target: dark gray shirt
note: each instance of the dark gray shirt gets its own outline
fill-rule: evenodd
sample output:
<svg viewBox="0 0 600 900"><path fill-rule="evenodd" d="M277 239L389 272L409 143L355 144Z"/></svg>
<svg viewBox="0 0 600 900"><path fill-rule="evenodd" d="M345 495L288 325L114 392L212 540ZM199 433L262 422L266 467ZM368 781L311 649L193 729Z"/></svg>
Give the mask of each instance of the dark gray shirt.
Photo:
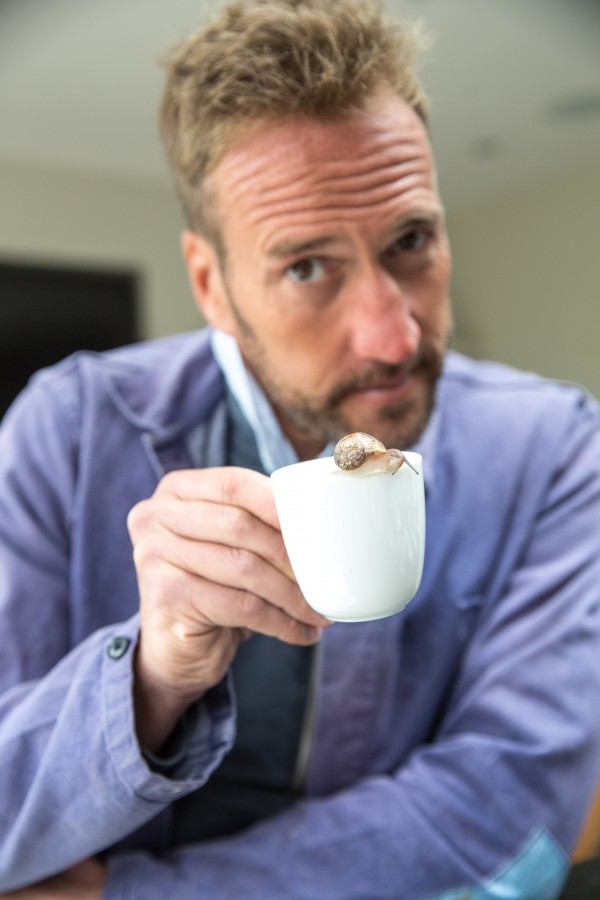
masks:
<svg viewBox="0 0 600 900"><path fill-rule="evenodd" d="M294 782L303 720L308 692L313 648L294 646L257 633L251 639L240 646L232 666L237 709L237 735L235 745L205 786L175 804L173 842L177 844L233 833L275 813L292 802L299 788ZM227 445L227 463L262 472L254 435L234 398L228 394Z"/></svg>

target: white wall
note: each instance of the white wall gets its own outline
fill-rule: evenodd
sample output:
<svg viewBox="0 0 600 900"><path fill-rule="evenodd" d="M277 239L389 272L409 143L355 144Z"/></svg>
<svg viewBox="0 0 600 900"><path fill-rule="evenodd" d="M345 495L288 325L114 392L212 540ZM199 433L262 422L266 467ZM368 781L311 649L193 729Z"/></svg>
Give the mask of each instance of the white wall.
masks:
<svg viewBox="0 0 600 900"><path fill-rule="evenodd" d="M149 182L137 182L55 169L45 169L0 159L0 259L134 269L141 275L141 326L144 337L197 328L201 321L190 292L180 254L179 237L182 221L172 190Z"/></svg>
<svg viewBox="0 0 600 900"><path fill-rule="evenodd" d="M456 346L477 356L495 358L548 375L582 383L600 397L600 164L564 174L550 181L534 184L477 208L449 214L449 226L455 261L453 291L456 320Z"/></svg>

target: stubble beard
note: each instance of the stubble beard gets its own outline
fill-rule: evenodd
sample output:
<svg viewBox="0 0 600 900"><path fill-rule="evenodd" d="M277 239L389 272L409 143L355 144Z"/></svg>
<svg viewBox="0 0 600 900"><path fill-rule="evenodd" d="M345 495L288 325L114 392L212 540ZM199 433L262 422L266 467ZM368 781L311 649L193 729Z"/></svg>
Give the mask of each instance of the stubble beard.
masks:
<svg viewBox="0 0 600 900"><path fill-rule="evenodd" d="M435 405L435 397L440 368L436 363L435 368L424 361L415 364L410 373L418 382L410 398L380 407L367 419L346 414L343 409L343 401L351 396L354 391L385 378L393 378L404 372L404 367L374 363L359 379L353 378L342 384L324 398L317 402L299 392L292 395L288 394L269 377L269 373L258 366L257 375L283 421L307 437L325 444L335 442L345 435L355 431L369 431L388 447L409 448L415 444L425 429ZM423 346L418 355L422 357L428 352ZM253 359L249 362L254 369L257 362Z"/></svg>
<svg viewBox="0 0 600 900"><path fill-rule="evenodd" d="M369 430L388 447L411 448L423 433L435 407L436 389L449 339L440 342L442 346L427 340L422 341L415 355L400 365L373 362L367 370L347 378L323 398L316 400L299 391L291 392L269 367L264 346L254 330L243 316L228 289L229 302L243 340L242 352L246 363L268 397L284 429L301 432L306 438L325 445L355 431ZM409 399L380 407L368 423L358 421L343 413L344 401L355 392L408 373L419 383Z"/></svg>

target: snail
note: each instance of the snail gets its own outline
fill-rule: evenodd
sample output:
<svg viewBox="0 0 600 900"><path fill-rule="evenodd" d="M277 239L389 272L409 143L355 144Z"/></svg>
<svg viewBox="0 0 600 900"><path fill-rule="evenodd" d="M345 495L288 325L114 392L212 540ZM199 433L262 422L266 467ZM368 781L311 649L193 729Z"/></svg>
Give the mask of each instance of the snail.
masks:
<svg viewBox="0 0 600 900"><path fill-rule="evenodd" d="M403 452L397 449L386 449L382 442L367 433L357 432L343 437L336 445L334 451L334 461L338 468L346 472L355 472L360 475L369 475L379 473L388 473L393 474L405 463L418 475L417 471L407 458Z"/></svg>

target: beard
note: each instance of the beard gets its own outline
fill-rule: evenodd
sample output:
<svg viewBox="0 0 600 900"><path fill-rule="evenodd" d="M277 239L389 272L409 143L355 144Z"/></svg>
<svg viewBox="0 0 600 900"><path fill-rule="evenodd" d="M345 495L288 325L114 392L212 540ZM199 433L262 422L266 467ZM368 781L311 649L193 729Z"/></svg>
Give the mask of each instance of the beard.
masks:
<svg viewBox="0 0 600 900"><path fill-rule="evenodd" d="M253 355L248 361L271 400L285 428L286 424L307 437L325 444L338 441L341 437L356 431L367 431L383 442L386 447L409 448L415 444L425 429L435 405L436 387L443 359L434 348L423 342L409 364L393 365L375 362L359 374L350 376L322 398L316 400L299 392L286 392L260 363ZM409 373L417 383L410 398L380 406L367 417L344 412L344 404L355 393L387 380L393 380Z"/></svg>
<svg viewBox="0 0 600 900"><path fill-rule="evenodd" d="M255 331L245 319L228 291L230 305L241 335L240 349L247 365L267 395L285 433L299 433L303 438L325 446L355 431L366 431L381 440L386 447L409 448L415 444L425 429L435 406L436 387L442 368L449 337L444 340L423 339L415 355L398 365L374 361L359 372L348 375L325 395L321 397L310 396L285 385L269 364L267 350ZM414 381L414 389L409 398L378 407L367 417L344 412L344 407L354 393L396 380L409 375Z"/></svg>

